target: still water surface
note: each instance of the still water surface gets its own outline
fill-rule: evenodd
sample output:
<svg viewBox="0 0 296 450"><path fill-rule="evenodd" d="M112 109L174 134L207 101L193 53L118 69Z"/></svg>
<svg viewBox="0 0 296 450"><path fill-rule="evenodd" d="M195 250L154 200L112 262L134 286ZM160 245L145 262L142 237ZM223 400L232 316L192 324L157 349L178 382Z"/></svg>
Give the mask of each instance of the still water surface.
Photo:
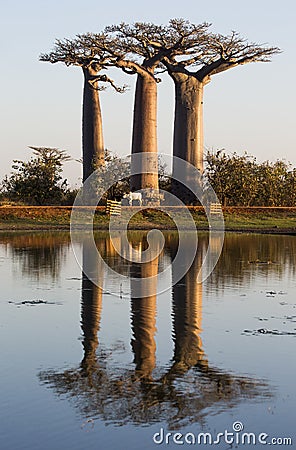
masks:
<svg viewBox="0 0 296 450"><path fill-rule="evenodd" d="M81 238L75 245L76 260L68 233L4 233L0 234L1 300L0 332L1 363L0 450L150 449L169 446L152 442L154 433L192 433L209 432L214 437L225 430L232 432L233 422L243 423L245 433L267 433L266 443L274 437L292 437L296 449L295 422L295 407L296 265L296 237L226 233L222 255L212 275L201 285L195 282L208 242L207 234L199 235L199 250L189 272L175 286L165 290L171 281L164 269L170 266L179 243L175 234L166 233L164 252L150 264L128 263L116 255L115 250L106 233L98 233L95 238L98 249L111 266L126 277L126 283L119 282L115 274L107 279L99 260L92 253L88 240ZM164 293L156 295L157 287L155 281L137 298L131 277L141 279L158 274L158 287L163 286ZM145 233L134 232L130 236L134 249L143 250L147 247ZM81 266L88 275L91 271L98 280L99 288L82 273ZM231 448L230 444L220 443L217 448ZM170 438L169 447L177 447Z"/></svg>

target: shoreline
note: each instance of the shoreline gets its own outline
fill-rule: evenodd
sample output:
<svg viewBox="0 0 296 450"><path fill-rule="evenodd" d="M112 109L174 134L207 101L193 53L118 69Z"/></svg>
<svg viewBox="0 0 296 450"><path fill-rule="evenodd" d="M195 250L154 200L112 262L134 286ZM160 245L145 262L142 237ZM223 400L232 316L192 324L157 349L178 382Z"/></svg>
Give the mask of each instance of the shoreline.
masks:
<svg viewBox="0 0 296 450"><path fill-rule="evenodd" d="M222 207L225 225L225 232L270 234L277 234L296 235L296 207ZM69 231L72 208L71 206L0 206L0 232L21 231ZM172 232L177 230L169 214L172 209L182 216L182 211L176 207L164 207L162 211L149 208L143 209L139 207L123 207L122 212L131 209L128 213L132 216L127 230L140 231L155 229ZM209 231L207 218L203 207L199 206L193 207L188 207L196 226L197 231ZM109 231L109 217L105 212L105 206L100 206L96 208L93 227L94 231ZM91 207L76 207L75 209L82 212L82 220L84 211L88 215ZM118 218L118 230L123 229L120 225L120 218Z"/></svg>
<svg viewBox="0 0 296 450"><path fill-rule="evenodd" d="M3 226L3 224L0 224L0 233L27 232L70 232L70 226L56 226L46 225L40 226L16 225L10 224L12 225ZM296 231L293 227L292 229L286 228L270 228L233 228L225 227L224 232L227 233L236 233L245 234L243 233L260 234L285 235L296 236ZM160 227L156 225L152 225L149 227L129 227L127 231L136 231L140 232L149 231L153 229L157 229L161 231L171 232L175 232L179 231L175 228ZM107 231L110 229L107 227L96 227L96 226L92 228L94 232L102 231ZM197 228L197 232L210 232L209 228L201 227ZM114 231L124 231L124 228L119 228ZM213 229L210 231L222 231L218 229L218 230ZM81 229L80 231L86 231L86 229ZM183 230L185 233L186 229Z"/></svg>

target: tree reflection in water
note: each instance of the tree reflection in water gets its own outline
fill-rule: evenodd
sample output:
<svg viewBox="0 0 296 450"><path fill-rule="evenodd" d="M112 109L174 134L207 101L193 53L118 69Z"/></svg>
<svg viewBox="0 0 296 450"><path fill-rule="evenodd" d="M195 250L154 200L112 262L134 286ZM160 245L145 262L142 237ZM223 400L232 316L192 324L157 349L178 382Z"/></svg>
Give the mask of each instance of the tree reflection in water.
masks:
<svg viewBox="0 0 296 450"><path fill-rule="evenodd" d="M259 274L264 278L283 277L285 273L290 274L291 277L295 277L296 269L296 241L294 236L285 235L251 234L227 233L225 235L223 251L215 269L209 278L210 282L206 284L206 289L220 291L231 282L238 286L246 286L250 284L254 278L254 274Z"/></svg>
<svg viewBox="0 0 296 450"><path fill-rule="evenodd" d="M170 428L175 428L196 422L203 422L209 412L209 408L215 408L215 412L233 407L246 398L261 400L272 395L268 385L263 381L222 371L209 365L201 340L202 292L202 285L195 282L196 278L201 266L203 250L207 244L205 239L199 246L199 251L189 271L172 289L172 306L174 353L170 368L162 368L162 376L154 376L156 361L156 296L157 281L153 280L147 290L147 282L142 297L134 296L134 277L143 280L158 273L161 255L149 263L139 264L130 262L131 286L131 325L133 333L132 344L135 368L132 370L125 367L120 370L112 371L108 365L108 356L99 348L98 337L102 308L102 289L98 287L83 274L82 289L81 328L82 327L84 356L79 367L59 372L51 370L41 372L39 376L41 383L53 389L59 396L70 398L84 417L96 417L106 422L121 425L128 423L136 425L147 424L165 420ZM85 272L93 271L98 280L103 278L103 269L96 255L92 253L88 240L83 241L83 263ZM173 257L179 242L175 239L168 236L164 252ZM101 236L96 242L103 257L112 247L108 239ZM145 248L145 237L137 243Z"/></svg>
<svg viewBox="0 0 296 450"><path fill-rule="evenodd" d="M70 246L70 235L66 232L35 232L34 234L26 232L16 232L14 233L2 233L0 237L0 244L5 246L9 253L11 252L13 261L20 265L22 275L30 279L37 280L50 278L54 280L58 279L62 262L65 260Z"/></svg>

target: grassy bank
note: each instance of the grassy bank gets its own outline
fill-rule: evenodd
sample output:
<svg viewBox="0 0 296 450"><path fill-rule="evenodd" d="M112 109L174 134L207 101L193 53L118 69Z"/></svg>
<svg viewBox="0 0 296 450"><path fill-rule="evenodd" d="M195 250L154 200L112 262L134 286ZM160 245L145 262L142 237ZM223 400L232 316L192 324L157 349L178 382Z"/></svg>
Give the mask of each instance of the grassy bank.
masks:
<svg viewBox="0 0 296 450"><path fill-rule="evenodd" d="M296 208L286 208L276 207L272 208L256 207L228 207L223 209L226 231L253 231L275 233L285 233L296 234ZM0 208L0 230L28 230L69 229L71 213L72 207L44 207L4 206ZM132 210L134 214L129 223L129 229L149 229L153 228L166 229L174 229L175 225L169 215L152 209L139 211L136 206ZM190 207L189 210L195 222L198 229L203 230L208 229L208 224L204 210L200 207ZM109 218L105 213L105 207L98 207L96 211L94 222L94 228L99 230L107 229L109 225ZM78 211L83 217L87 216L89 212L84 208ZM123 208L123 215L128 212L127 208ZM183 213L179 210L179 216L182 220ZM122 219L118 218L119 227Z"/></svg>

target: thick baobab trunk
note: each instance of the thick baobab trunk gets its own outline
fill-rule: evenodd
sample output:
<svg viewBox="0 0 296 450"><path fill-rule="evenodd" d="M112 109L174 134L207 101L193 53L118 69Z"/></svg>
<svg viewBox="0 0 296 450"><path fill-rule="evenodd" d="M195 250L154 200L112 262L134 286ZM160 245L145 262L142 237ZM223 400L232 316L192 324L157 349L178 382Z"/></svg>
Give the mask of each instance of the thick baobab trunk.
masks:
<svg viewBox="0 0 296 450"><path fill-rule="evenodd" d="M137 79L135 95L133 127L132 146L132 154L140 153L145 155L141 168L141 174L131 176L131 190L148 189L158 190L158 172L157 139L157 84L151 75L139 75Z"/></svg>
<svg viewBox="0 0 296 450"><path fill-rule="evenodd" d="M203 170L203 148L204 144L203 139L203 95L204 83L199 81L193 76L189 76L185 74L177 73L170 74L174 80L175 86L175 112L174 127L173 150L173 154L191 164L199 170L202 175ZM190 193L188 189L184 189L181 185L173 180L172 189L173 193L178 196L181 200L189 203L194 202L194 196ZM176 171L176 165L173 166L173 179Z"/></svg>
<svg viewBox="0 0 296 450"><path fill-rule="evenodd" d="M175 107L174 130L174 139L173 141L174 155L183 159L195 166L198 170L203 171L203 91L204 85L193 76L181 75L174 76L175 88Z"/></svg>
<svg viewBox="0 0 296 450"><path fill-rule="evenodd" d="M104 148L102 124L102 117L100 104L99 91L91 87L89 80L96 75L96 72L90 68L83 68L84 78L83 109L82 141L83 147L83 182L93 173L95 169L104 165Z"/></svg>

